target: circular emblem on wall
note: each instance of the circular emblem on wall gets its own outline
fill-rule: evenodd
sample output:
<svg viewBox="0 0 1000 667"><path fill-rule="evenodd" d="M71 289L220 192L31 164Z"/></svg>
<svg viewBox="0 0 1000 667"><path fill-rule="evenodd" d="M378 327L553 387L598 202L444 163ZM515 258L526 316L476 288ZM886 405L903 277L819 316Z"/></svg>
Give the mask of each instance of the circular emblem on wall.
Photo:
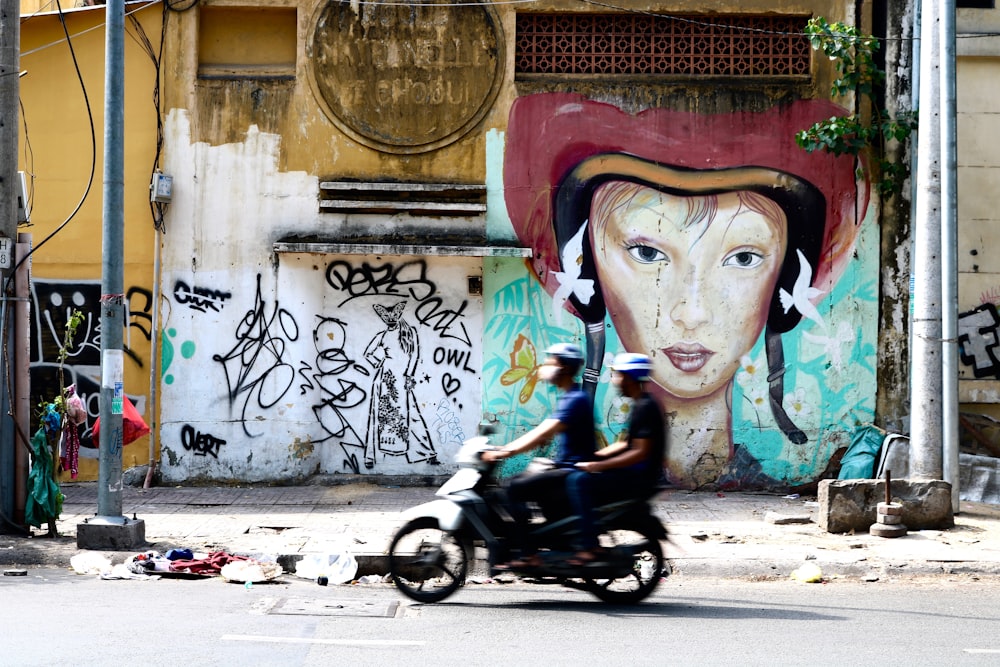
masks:
<svg viewBox="0 0 1000 667"><path fill-rule="evenodd" d="M412 1L390 4L331 1L317 11L306 51L314 93L330 119L347 135L367 146L392 153L416 153L428 151L453 143L472 129L489 111L500 89L504 59L504 45L499 23L492 10L486 7Z"/></svg>

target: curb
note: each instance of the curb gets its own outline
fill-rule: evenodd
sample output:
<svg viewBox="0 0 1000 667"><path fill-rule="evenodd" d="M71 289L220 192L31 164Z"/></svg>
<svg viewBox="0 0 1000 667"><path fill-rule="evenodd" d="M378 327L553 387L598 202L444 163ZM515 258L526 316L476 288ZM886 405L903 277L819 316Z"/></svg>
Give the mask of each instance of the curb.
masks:
<svg viewBox="0 0 1000 667"><path fill-rule="evenodd" d="M789 578L792 572L806 563L813 563L822 571L824 580L834 578L873 579L920 576L969 575L1000 576L1000 563L985 561L957 561L895 562L876 560L866 560L848 563L809 560L735 559L727 560L707 558L664 558L670 576L698 578L739 579L755 579L764 580ZM389 572L389 555L380 553L354 553L358 566L357 576L376 575L383 576ZM298 553L278 555L277 561L286 572L294 572L295 564L304 557ZM474 565L470 570L470 575L474 570Z"/></svg>

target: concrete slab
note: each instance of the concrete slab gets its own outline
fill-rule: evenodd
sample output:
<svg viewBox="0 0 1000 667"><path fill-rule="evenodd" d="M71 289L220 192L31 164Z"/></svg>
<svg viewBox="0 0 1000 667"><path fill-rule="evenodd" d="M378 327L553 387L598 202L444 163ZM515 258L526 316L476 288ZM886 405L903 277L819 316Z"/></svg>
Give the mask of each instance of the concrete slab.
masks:
<svg viewBox="0 0 1000 667"><path fill-rule="evenodd" d="M131 519L123 517L125 522L103 521L98 518L86 520L77 526L77 547L81 549L96 550L138 550L146 545L145 534L145 522L140 519Z"/></svg>
<svg viewBox="0 0 1000 667"><path fill-rule="evenodd" d="M819 509L818 523L821 529L831 533L866 532L877 522L877 506L886 499L885 481L872 479L852 479L848 480L823 480L819 482L818 495ZM919 480L902 479L891 481L891 500L903 506L902 523L913 530L952 528L955 524L952 508L951 485L941 480Z"/></svg>

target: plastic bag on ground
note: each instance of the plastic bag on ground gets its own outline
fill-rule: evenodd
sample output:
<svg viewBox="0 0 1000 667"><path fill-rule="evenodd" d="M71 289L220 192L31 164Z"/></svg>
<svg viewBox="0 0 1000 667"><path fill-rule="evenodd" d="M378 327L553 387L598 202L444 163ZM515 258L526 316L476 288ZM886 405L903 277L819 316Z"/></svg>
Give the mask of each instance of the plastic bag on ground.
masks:
<svg viewBox="0 0 1000 667"><path fill-rule="evenodd" d="M295 565L295 576L307 579L316 579L321 576L327 577L329 583L338 584L351 582L357 574L358 564L352 553L346 550L337 553L307 554Z"/></svg>
<svg viewBox="0 0 1000 667"><path fill-rule="evenodd" d="M93 552L83 552L75 555L70 558L70 567L78 574L84 575L91 574L103 574L112 571L112 562L106 557L101 554Z"/></svg>
<svg viewBox="0 0 1000 667"><path fill-rule="evenodd" d="M277 563L252 560L234 561L228 563L221 568L220 575L225 581L244 583L257 583L274 580L283 575L283 569Z"/></svg>

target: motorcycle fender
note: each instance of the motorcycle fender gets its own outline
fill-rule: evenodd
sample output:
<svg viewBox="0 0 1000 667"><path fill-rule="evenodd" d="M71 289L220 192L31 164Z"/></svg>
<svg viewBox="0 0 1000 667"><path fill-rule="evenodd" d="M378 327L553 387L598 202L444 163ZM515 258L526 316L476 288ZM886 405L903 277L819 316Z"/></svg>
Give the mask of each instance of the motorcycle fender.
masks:
<svg viewBox="0 0 1000 667"><path fill-rule="evenodd" d="M403 518L407 521L423 517L430 517L436 519L440 528L446 531L453 531L459 528L463 522L463 509L455 503L448 500L441 499L431 501L406 510L403 514Z"/></svg>

